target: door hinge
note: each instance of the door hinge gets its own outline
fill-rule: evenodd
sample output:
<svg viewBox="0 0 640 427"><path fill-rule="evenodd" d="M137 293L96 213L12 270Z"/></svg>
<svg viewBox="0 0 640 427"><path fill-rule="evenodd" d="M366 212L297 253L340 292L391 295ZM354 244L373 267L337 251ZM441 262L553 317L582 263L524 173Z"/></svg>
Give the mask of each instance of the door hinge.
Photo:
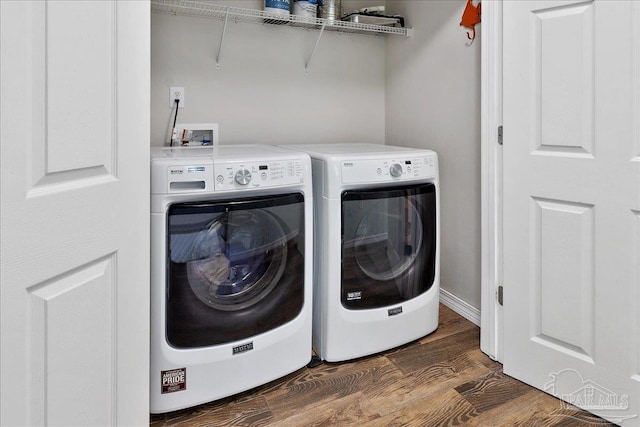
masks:
<svg viewBox="0 0 640 427"><path fill-rule="evenodd" d="M499 145L503 145L503 126L501 125L499 126L498 127L498 143Z"/></svg>
<svg viewBox="0 0 640 427"><path fill-rule="evenodd" d="M497 300L499 304L499 305L503 306L503 286L501 285L498 286L497 295Z"/></svg>

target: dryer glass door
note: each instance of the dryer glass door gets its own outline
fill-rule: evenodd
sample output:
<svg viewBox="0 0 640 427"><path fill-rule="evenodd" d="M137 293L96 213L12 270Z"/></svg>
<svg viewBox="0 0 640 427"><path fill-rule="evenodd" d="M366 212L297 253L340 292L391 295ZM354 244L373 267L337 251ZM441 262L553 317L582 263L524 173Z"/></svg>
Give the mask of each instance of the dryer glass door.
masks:
<svg viewBox="0 0 640 427"><path fill-rule="evenodd" d="M406 301L424 293L432 287L435 275L436 249L436 199L435 186L430 183L413 186L343 191L342 196L342 261L341 300L344 307L350 309L364 309L384 307Z"/></svg>
<svg viewBox="0 0 640 427"><path fill-rule="evenodd" d="M168 209L167 253L168 277L166 288L166 337L169 344L179 348L210 346L244 339L273 329L293 319L301 312L304 301L304 196L298 193L249 199L175 204Z"/></svg>

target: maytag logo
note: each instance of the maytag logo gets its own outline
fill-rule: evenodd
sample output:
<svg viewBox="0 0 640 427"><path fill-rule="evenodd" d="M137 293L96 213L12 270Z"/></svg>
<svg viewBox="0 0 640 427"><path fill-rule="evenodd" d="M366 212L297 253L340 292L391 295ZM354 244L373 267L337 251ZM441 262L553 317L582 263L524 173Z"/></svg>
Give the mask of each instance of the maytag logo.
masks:
<svg viewBox="0 0 640 427"><path fill-rule="evenodd" d="M359 300L362 298L361 291L357 291L355 292L348 292L347 295L347 301Z"/></svg>
<svg viewBox="0 0 640 427"><path fill-rule="evenodd" d="M249 342L249 343L244 344L234 347L233 346L232 353L233 355L246 352L252 350L253 348L253 342Z"/></svg>
<svg viewBox="0 0 640 427"><path fill-rule="evenodd" d="M346 167L353 167L354 163L353 165L353 162L345 162L342 164Z"/></svg>
<svg viewBox="0 0 640 427"><path fill-rule="evenodd" d="M388 310L388 316L392 316L397 315L402 313L402 306L394 308Z"/></svg>
<svg viewBox="0 0 640 427"><path fill-rule="evenodd" d="M172 175L178 174L182 174L185 172L181 169L170 169L169 173Z"/></svg>

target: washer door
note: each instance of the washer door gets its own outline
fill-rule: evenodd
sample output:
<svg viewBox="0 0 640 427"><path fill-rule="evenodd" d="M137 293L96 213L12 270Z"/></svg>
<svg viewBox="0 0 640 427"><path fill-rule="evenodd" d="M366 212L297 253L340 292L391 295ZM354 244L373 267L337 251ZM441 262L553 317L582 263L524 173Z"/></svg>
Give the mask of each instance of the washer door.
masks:
<svg viewBox="0 0 640 427"><path fill-rule="evenodd" d="M435 186L430 183L425 185L386 189L344 191L342 195L342 227L343 233L342 262L342 287L341 298L343 306L350 309L359 309L384 307L414 298L431 288L435 276L436 244L436 204Z"/></svg>
<svg viewBox="0 0 640 427"><path fill-rule="evenodd" d="M304 264L303 260L304 200L302 194L263 197L249 201L227 201L212 203L186 203L171 205L168 214L168 275L166 307L167 319L167 341L174 347L199 347L230 342L256 335L281 325L295 318L301 312L304 301Z"/></svg>
<svg viewBox="0 0 640 427"><path fill-rule="evenodd" d="M204 258L194 259L187 262L187 273L189 285L199 300L212 308L228 311L241 310L258 303L271 292L280 280L285 269L287 258L287 237L281 225L270 212L263 210L244 210L226 213L211 221L206 230L200 231L192 249L197 253L206 254Z"/></svg>

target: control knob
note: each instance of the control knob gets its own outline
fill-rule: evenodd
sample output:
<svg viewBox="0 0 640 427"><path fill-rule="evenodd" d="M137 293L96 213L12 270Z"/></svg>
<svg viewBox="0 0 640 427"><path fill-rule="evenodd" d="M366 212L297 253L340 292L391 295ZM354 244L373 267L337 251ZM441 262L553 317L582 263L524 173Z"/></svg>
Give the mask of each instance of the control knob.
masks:
<svg viewBox="0 0 640 427"><path fill-rule="evenodd" d="M402 174L403 170L401 165L396 163L390 166L390 175L393 177L400 177Z"/></svg>
<svg viewBox="0 0 640 427"><path fill-rule="evenodd" d="M251 181L252 176L250 171L246 169L242 169L238 171L237 171L235 175L235 180L238 184L243 185L248 185Z"/></svg>

